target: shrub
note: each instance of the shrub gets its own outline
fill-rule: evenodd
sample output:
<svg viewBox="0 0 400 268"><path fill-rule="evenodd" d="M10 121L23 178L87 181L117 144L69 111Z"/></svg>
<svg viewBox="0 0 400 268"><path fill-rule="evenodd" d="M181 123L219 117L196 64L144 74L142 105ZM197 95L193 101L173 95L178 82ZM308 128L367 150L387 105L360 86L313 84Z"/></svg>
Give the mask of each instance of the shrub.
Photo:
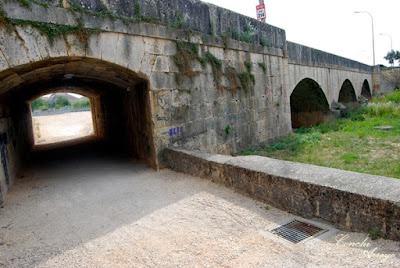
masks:
<svg viewBox="0 0 400 268"><path fill-rule="evenodd" d="M369 116L386 117L400 116L400 107L393 102L387 102L385 103L369 103L366 108L366 111Z"/></svg>
<svg viewBox="0 0 400 268"><path fill-rule="evenodd" d="M90 106L90 102L89 99L84 100L76 101L72 106L75 108L82 108Z"/></svg>
<svg viewBox="0 0 400 268"><path fill-rule="evenodd" d="M398 89L397 89L392 93L388 94L383 98L385 98L385 102L389 102L400 103L400 90Z"/></svg>

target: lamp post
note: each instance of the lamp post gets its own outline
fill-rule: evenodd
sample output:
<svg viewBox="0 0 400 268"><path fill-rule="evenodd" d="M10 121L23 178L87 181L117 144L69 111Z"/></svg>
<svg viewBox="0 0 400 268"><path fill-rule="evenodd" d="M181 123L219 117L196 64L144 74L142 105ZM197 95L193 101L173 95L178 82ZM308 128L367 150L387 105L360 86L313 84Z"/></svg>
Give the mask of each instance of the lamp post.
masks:
<svg viewBox="0 0 400 268"><path fill-rule="evenodd" d="M369 14L370 18L371 16L372 28L372 36L373 52L373 66L375 66L375 53L374 38L374 31L373 16L367 11L356 11L353 13L365 13Z"/></svg>

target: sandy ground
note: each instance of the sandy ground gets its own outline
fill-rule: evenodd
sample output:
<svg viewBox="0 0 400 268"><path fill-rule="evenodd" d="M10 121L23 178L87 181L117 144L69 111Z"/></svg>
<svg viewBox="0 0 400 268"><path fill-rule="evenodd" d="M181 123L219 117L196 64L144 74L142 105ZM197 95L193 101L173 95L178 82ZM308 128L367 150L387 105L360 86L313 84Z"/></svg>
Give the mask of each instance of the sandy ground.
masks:
<svg viewBox="0 0 400 268"><path fill-rule="evenodd" d="M41 116L33 117L33 125L35 141L35 144L45 144L59 142L78 138L86 136L93 134L92 116L90 110L85 112L78 112L55 115Z"/></svg>
<svg viewBox="0 0 400 268"><path fill-rule="evenodd" d="M20 180L6 197L4 205L0 210L0 267L232 267L400 267L400 242L367 239L366 234L339 232L323 240L313 240L295 245L278 238L265 235L269 226L282 222L293 215L255 201L209 181L173 172L169 170L153 171L142 164L131 160L102 157L77 159L58 162L33 168Z"/></svg>

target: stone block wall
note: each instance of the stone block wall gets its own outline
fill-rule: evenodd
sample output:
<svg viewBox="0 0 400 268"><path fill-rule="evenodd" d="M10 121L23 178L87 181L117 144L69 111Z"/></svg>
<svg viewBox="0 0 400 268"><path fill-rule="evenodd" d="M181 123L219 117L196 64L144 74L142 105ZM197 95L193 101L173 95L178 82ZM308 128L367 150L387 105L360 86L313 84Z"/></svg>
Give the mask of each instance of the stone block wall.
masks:
<svg viewBox="0 0 400 268"><path fill-rule="evenodd" d="M216 42L212 40L207 44L200 41L199 56L204 57L208 52L222 63L220 78L215 78L212 64L208 63L203 66L196 59L190 62L194 74L192 78L182 74L173 60L177 52L175 41L157 40L162 47L166 48L164 52L153 59L154 63L153 72L150 79L154 128L156 146L161 153L163 148L171 146L179 146L217 153L229 154L236 153L246 148L259 146L291 131L290 120L290 106L287 91L287 59L282 56L282 52L274 54L269 51L252 52L247 49L247 44L239 42L231 44L229 50L222 47ZM238 76L247 72L246 64L251 66L251 73L254 77L255 83L250 81L248 86L244 87ZM178 75L183 77L181 84L175 79Z"/></svg>

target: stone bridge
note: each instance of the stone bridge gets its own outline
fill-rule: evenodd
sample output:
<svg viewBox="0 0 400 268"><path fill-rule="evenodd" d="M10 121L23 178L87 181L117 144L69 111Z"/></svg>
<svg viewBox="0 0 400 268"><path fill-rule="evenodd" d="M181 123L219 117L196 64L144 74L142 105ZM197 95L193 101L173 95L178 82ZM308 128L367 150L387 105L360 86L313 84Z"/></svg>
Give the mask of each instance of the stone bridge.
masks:
<svg viewBox="0 0 400 268"><path fill-rule="evenodd" d="M360 95L370 98L379 88L379 70L357 62L286 41L285 31L213 5L193 0L148 1L98 0L67 1L63 0L31 1L1 0L0 13L0 144L1 148L0 197L8 191L21 167L28 162L34 145L31 114L29 102L42 95L54 92L76 92L91 99L95 140L137 157L156 168L163 165L163 150L168 147L177 146L224 154L234 154L246 148L260 146L291 132L292 128L319 123L328 115L333 102L356 103Z"/></svg>

